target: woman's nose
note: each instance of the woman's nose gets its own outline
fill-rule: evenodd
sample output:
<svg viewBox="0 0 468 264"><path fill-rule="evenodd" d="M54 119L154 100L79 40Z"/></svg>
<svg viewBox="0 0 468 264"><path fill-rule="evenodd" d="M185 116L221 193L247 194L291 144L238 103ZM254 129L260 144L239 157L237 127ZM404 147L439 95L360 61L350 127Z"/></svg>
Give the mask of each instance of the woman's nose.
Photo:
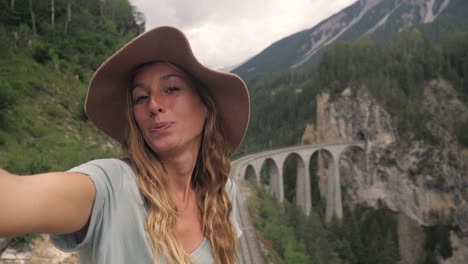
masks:
<svg viewBox="0 0 468 264"><path fill-rule="evenodd" d="M150 96L149 101L149 110L152 115L157 115L155 114L161 113L164 111L163 108L163 104L161 98L160 98L157 96Z"/></svg>

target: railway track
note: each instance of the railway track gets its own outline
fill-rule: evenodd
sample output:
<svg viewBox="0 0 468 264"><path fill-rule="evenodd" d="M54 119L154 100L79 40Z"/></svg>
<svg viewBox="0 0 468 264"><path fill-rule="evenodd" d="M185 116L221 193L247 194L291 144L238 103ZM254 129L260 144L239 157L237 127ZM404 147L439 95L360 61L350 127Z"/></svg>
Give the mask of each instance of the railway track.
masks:
<svg viewBox="0 0 468 264"><path fill-rule="evenodd" d="M245 181L231 174L231 178L235 180L237 188L236 202L237 206L236 207L238 220L243 234L240 238L240 242L238 254L238 262L241 264L263 264L265 263L256 235L255 230L249 215L248 206L248 198L250 190ZM231 171L236 171L236 162L233 162Z"/></svg>

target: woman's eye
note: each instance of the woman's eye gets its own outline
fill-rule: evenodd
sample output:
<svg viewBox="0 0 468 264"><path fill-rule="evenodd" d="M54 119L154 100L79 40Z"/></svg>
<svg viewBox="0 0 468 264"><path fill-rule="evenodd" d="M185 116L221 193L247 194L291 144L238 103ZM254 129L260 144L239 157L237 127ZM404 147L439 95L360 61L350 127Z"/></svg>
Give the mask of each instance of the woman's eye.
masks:
<svg viewBox="0 0 468 264"><path fill-rule="evenodd" d="M134 98L134 103L138 103L142 101L147 99L149 97L147 96L138 96L138 98L137 96L135 100Z"/></svg>
<svg viewBox="0 0 468 264"><path fill-rule="evenodd" d="M165 93L171 94L176 92L180 90L179 88L175 87L168 87L165 91Z"/></svg>

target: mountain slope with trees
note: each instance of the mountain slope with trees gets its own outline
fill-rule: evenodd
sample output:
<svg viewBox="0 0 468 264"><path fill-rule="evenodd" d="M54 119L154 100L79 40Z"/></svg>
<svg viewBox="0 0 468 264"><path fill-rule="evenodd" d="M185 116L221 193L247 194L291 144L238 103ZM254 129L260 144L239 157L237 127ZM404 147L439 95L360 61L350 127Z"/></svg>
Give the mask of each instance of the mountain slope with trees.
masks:
<svg viewBox="0 0 468 264"><path fill-rule="evenodd" d="M357 88L365 88L391 113L401 137L411 139L425 139L436 144L438 140L424 126L424 115L421 108L424 98L422 97L424 85L431 80L441 78L448 80L454 85L461 99L467 104L468 88L467 76L468 62L468 32L461 29L454 32L440 32L441 38L435 42L423 33L425 29L413 28L395 36L390 43L383 46L376 44L366 37L352 42L338 42L325 50L321 59L316 66L301 70L289 70L258 75L248 79L252 100L252 116L247 138L243 147L244 152L253 152L261 150L298 144L307 123L315 122L315 97L322 90L329 91L333 97L348 87ZM467 146L466 137L463 132L467 125L466 123L459 123L451 127L462 145Z"/></svg>
<svg viewBox="0 0 468 264"><path fill-rule="evenodd" d="M386 43L391 40L392 35L414 26L421 25L431 25L434 21L443 20L450 20L447 24L452 26L456 24L467 27L466 14L468 10L468 3L462 0L360 0L313 27L290 35L274 43L257 55L232 71L246 77L254 76L258 74L289 69L306 67L317 63L324 48L336 41L351 41L363 37L367 37L380 44Z"/></svg>
<svg viewBox="0 0 468 264"><path fill-rule="evenodd" d="M340 42L330 46L324 53L316 68L302 71L286 71L279 74L264 74L251 79L248 84L252 92L253 110L249 133L243 146L245 152L256 152L261 150L298 144L307 123L317 123L315 97L325 90L331 95L330 101L343 100L343 90L353 91L348 100L352 101L355 94L366 93L388 113L396 130L397 141L378 155L366 153L377 172L374 185L361 187L375 190L386 188L378 207L374 208L373 202L355 198L361 190L355 186L357 176L346 170L348 164L341 162L343 202L346 209L342 220L328 226L324 224L323 209L323 200L313 202L313 211L310 216L306 216L293 206L295 194L296 160L284 164L285 204L279 205L259 189L252 201L251 211L256 227L269 251L268 256L272 263L337 263L396 263L402 260L405 249L400 248L401 241L419 246L422 252L409 252L415 261L403 263L465 263L449 259L454 256L455 247L461 252L467 248L452 241L466 241L466 214L463 208L467 203L467 156L463 156L463 149L468 149L467 138L468 120L465 113L458 115L448 115L444 112L431 112L426 110L439 107L427 99L428 86L435 80L443 80L453 88L452 98L446 98L443 90L438 94L444 97L434 99L450 108L454 106L449 104L452 100L458 100L468 107L468 31L462 30L440 32L440 39L433 41L419 28L412 28L392 38L391 43L381 46L366 38L350 42ZM395 202L391 195L401 198L401 203L413 205L413 198L418 207L410 213L424 211L425 225L411 228L420 230L422 239L407 242L397 234L402 223L399 215L404 212L388 210L388 204L398 208L406 207ZM430 208L427 203L445 203L441 196L448 197L448 206L438 211ZM413 160L416 165L409 170L399 158ZM410 193L411 200L407 198L406 188L422 193ZM357 153L351 153L349 159L359 159ZM450 153L447 160L439 153ZM317 171L311 170L312 183ZM352 204L357 200L364 205ZM347 111L355 110L350 106Z"/></svg>
<svg viewBox="0 0 468 264"><path fill-rule="evenodd" d="M346 208L344 219L326 227L320 217L320 208L325 201L313 202L314 213L305 217L289 203L294 203L295 191L295 163L284 163L283 178L287 203L278 205L259 190L251 208L252 215L266 247L272 249L270 261L281 263L320 263L324 258L331 263L412 263L465 263L468 232L468 195L466 191L468 164L467 119L468 99L468 28L465 16L448 6L455 15L440 15L434 22L407 28L401 32L379 39L366 36L350 41L337 41L323 49L316 63L293 69L283 66L271 71L245 75L252 99L252 115L248 134L241 149L245 153L300 144L307 124L318 124L316 97L324 92L330 95L325 121L345 130L349 124L360 120L346 120L348 116L365 115L367 110L347 115L338 113L357 110L359 95L365 94L374 105L381 107L387 115L396 139L387 145L376 146L380 142L369 142L369 166L376 169L368 172L351 164L354 158L359 159L359 153L351 151L340 163L343 203ZM364 130L356 130L363 133L350 135L345 139L373 141ZM405 228L419 235L398 234ZM371 230L372 234L355 234L360 229ZM416 224L408 225L402 218L410 218ZM416 247L419 251L407 252L411 250L408 245ZM370 192L374 200L364 200ZM372 182L360 186L359 180ZM359 128L365 128L367 124L355 124ZM316 171L311 171L312 183ZM315 238L307 237L312 232Z"/></svg>
<svg viewBox="0 0 468 264"><path fill-rule="evenodd" d="M54 170L65 170L93 157L109 156L119 152L117 145L94 129L86 117L83 107L88 82L94 70L114 51L131 38L144 31L144 18L127 0L101 1L82 0L74 1L26 1L0 0L0 142L0 166L18 174L28 174Z"/></svg>

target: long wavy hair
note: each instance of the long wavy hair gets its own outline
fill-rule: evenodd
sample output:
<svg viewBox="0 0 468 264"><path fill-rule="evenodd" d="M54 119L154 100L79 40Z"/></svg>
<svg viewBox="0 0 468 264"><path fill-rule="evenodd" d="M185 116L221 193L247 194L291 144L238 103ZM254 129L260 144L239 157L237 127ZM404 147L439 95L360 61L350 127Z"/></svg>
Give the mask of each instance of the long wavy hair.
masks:
<svg viewBox="0 0 468 264"><path fill-rule="evenodd" d="M198 156L191 180L191 186L197 194L197 203L201 218L202 231L211 243L215 263L229 264L235 263L236 255L237 235L230 214L232 209L232 202L226 190L225 186L228 179L230 168L230 162L228 156L228 146L222 134L222 128L218 119L214 102L203 86L194 78L192 81L202 102L206 106L208 114L202 133L202 140ZM123 145L124 150L136 175L139 186L145 198L147 207L147 215L145 227L146 234L152 248L154 263L158 263L159 256L163 256L169 263L191 263L190 255L186 253L176 234L176 226L178 215L178 210L169 193L169 183L166 170L157 153L154 152L144 139L134 118L130 84L127 96L127 117L128 121L127 139ZM145 66L152 63L148 63L137 67L133 73L131 83L138 72ZM171 63L164 62L180 72L185 72Z"/></svg>

